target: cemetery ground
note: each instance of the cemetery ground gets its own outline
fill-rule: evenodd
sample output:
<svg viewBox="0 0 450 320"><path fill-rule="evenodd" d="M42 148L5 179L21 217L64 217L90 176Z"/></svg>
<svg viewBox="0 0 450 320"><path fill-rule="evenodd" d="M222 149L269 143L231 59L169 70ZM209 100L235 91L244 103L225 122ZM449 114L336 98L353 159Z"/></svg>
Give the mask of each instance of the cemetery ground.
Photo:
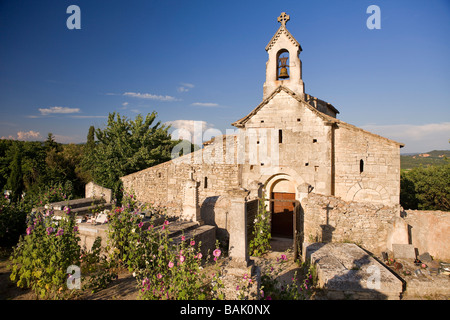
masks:
<svg viewBox="0 0 450 320"><path fill-rule="evenodd" d="M400 298L402 300L450 300L448 292L450 281L449 274L435 272L439 266L439 262L432 260L428 260L424 263L426 267L409 259L394 259L390 258L384 265L404 283L404 290ZM71 298L78 300L139 300L139 291L136 280L128 270L122 268L118 273L118 278L110 283L103 289L93 293L89 290L83 290ZM0 253L0 300L35 300L36 296L31 289L18 288L15 283L10 280L9 257L12 251L3 249ZM286 250L286 245L281 241L272 241L272 249L260 258L252 257L253 263L262 269L275 264L285 254L287 262L279 271L280 276L278 280L284 279L289 281L293 270L302 270L294 259L292 250ZM328 299L323 290L314 288L309 299L314 300L323 300ZM235 287L237 282L230 282L227 290L226 299L236 299L237 297L229 294L230 291L235 295ZM304 279L304 273L298 276L298 284ZM227 263L227 258L223 258L221 262L224 267ZM209 272L212 268L205 267L205 272ZM375 257L378 261L382 261L383 257Z"/></svg>

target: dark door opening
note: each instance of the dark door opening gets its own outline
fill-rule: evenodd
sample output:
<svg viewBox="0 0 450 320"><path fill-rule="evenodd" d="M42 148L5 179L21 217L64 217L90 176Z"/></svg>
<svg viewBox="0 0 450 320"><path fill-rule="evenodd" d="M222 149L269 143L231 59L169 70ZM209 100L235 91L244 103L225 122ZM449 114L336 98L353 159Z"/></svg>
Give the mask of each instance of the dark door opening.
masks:
<svg viewBox="0 0 450 320"><path fill-rule="evenodd" d="M272 237L293 238L293 217L295 201L295 193L289 193L273 192L271 196L272 196L271 207L272 216L271 229L271 233Z"/></svg>

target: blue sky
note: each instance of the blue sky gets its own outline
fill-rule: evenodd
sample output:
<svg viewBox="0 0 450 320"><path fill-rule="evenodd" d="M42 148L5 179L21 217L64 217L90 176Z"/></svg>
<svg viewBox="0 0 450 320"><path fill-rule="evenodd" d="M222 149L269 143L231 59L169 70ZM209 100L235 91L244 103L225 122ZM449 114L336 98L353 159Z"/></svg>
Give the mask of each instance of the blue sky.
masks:
<svg viewBox="0 0 450 320"><path fill-rule="evenodd" d="M190 121L203 121L205 128L213 128L222 133L233 128L230 124L246 115L261 102L267 56L265 47L278 28L277 18L283 11L291 15L286 27L302 45L303 78L307 93L333 104L340 112L339 119L406 144L402 152L424 152L436 149L449 149L450 123L450 2L445 0L415 1L350 0L330 1L211 1L115 1L97 0L19 1L7 0L0 3L0 137L28 140L44 140L51 131L59 142L85 142L89 126L104 127L109 112L115 111L130 118L156 111L161 122L172 122L174 128L187 125ZM367 7L374 4L381 8L381 30L371 30L366 27ZM67 9L72 4L81 8L81 30L70 30L66 27Z"/></svg>

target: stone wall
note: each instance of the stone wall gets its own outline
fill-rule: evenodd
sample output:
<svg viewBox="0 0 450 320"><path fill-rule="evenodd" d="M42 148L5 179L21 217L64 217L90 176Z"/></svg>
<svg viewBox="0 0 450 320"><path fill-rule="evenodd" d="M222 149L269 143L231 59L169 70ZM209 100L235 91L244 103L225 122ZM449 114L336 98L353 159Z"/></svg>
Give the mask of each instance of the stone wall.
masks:
<svg viewBox="0 0 450 320"><path fill-rule="evenodd" d="M205 206L213 206L216 199L221 195L225 195L227 190L239 186L239 166L235 164L221 163L216 163L211 160L211 153L213 158L216 144L212 144L202 149L187 155L135 173L120 178L126 191L135 193L138 200L143 202L165 207L167 208L167 214L174 216L180 216L182 211L185 187L190 178L191 173L198 186L198 203L200 207ZM202 218L206 221L211 221L206 210L201 210ZM218 140L217 143L222 142Z"/></svg>
<svg viewBox="0 0 450 320"><path fill-rule="evenodd" d="M96 184L93 182L89 182L85 187L85 197L88 198L103 198L107 203L111 203L112 197L112 190L101 186Z"/></svg>
<svg viewBox="0 0 450 320"><path fill-rule="evenodd" d="M393 227L392 223L400 214L400 206L386 206L382 204L377 204L357 202L347 202L335 197L311 193L301 201L303 211L304 229L304 241L309 242L350 242L355 243L375 254L379 254L388 249L388 240L391 235Z"/></svg>
<svg viewBox="0 0 450 320"><path fill-rule="evenodd" d="M251 138L253 131L254 139L249 138L246 142L246 158L249 159L252 155L257 158L261 153L261 148L265 148L268 155L272 156L273 152L278 152L277 160L274 166L260 158L252 163L244 164L242 172L243 187L247 188L251 183L258 182L265 183L268 179L277 174L289 174L296 187L306 182L313 187L316 193L330 194L331 188L331 161L330 126L324 125L324 119L318 116L307 104L296 99L286 91L282 90L271 99L255 114L245 123L244 133ZM267 132L267 143L264 139Z"/></svg>
<svg viewBox="0 0 450 320"><path fill-rule="evenodd" d="M450 212L436 211L405 210L402 214L409 227L410 242L417 250L419 254L427 252L435 258L433 259L440 259L446 261L450 261Z"/></svg>
<svg viewBox="0 0 450 320"><path fill-rule="evenodd" d="M399 203L400 181L400 145L393 141L341 122L334 131L335 139L335 195L347 201L369 201L382 203L388 205L394 205Z"/></svg>

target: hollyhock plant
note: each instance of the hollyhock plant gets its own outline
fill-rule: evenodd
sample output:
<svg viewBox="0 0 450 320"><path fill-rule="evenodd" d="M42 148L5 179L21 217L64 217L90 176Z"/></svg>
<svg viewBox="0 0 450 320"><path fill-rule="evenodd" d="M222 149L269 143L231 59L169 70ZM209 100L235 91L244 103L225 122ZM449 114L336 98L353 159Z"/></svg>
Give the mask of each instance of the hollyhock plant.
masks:
<svg viewBox="0 0 450 320"><path fill-rule="evenodd" d="M33 290L37 298L42 299L60 299L69 295L71 291L68 287L66 270L72 265L79 266L81 249L79 243L80 239L76 227L75 217L69 215L57 221L53 220L53 213L49 210L39 210L30 213L27 219L28 226L26 230L26 236L20 239L11 257L11 271L10 279L22 288L29 288Z"/></svg>

